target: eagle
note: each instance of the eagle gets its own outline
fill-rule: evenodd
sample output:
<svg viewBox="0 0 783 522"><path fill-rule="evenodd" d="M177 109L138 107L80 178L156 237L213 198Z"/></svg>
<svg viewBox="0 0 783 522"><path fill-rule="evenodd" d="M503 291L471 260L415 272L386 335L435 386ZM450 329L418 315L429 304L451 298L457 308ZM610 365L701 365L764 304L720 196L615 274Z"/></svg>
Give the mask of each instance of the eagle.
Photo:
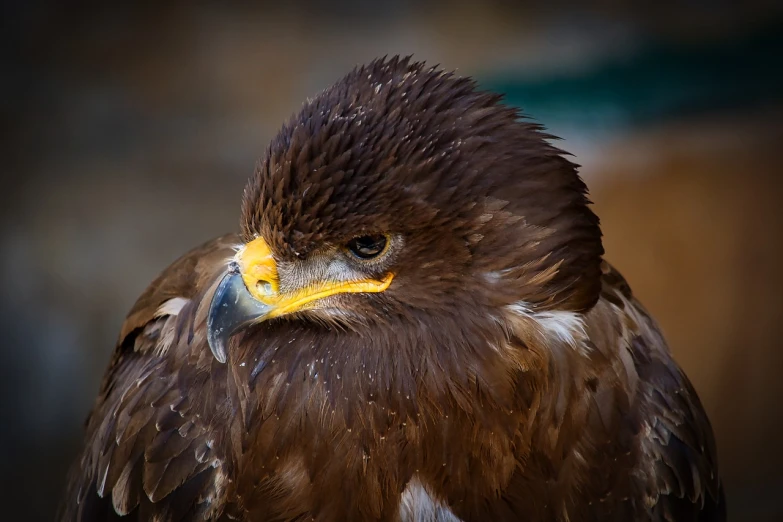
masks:
<svg viewBox="0 0 783 522"><path fill-rule="evenodd" d="M577 169L542 128L467 77L396 56L361 66L304 104L272 140L247 184L241 202L240 233L211 240L175 261L144 291L127 316L86 427L84 448L72 469L60 511L61 520L416 521L724 521L725 505L711 425L693 387L672 357L657 324L635 298L623 277L604 259L600 227Z"/></svg>

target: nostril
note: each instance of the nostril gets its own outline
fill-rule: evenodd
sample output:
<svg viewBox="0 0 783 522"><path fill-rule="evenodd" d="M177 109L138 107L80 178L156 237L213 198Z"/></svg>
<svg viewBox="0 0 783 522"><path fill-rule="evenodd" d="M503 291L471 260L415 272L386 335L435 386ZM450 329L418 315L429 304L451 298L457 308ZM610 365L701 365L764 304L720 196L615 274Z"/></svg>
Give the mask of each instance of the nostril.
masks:
<svg viewBox="0 0 783 522"><path fill-rule="evenodd" d="M264 295L269 295L273 293L273 289L271 283L268 281L263 280L259 280L256 284L257 291Z"/></svg>

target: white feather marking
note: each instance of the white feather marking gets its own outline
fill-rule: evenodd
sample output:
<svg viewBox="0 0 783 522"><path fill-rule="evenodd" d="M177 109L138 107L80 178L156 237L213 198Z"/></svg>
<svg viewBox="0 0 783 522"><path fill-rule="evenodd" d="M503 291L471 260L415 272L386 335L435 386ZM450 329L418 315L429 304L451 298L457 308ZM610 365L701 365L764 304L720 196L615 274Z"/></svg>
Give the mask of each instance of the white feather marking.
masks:
<svg viewBox="0 0 783 522"><path fill-rule="evenodd" d="M169 315L176 316L189 301L189 299L181 297L175 297L164 302L157 310L153 316L158 317Z"/></svg>
<svg viewBox="0 0 783 522"><path fill-rule="evenodd" d="M575 349L585 353L589 351L587 345L583 342L587 337L583 315L579 313L570 311L552 311L534 312L527 303L519 301L506 307L513 313L527 317L537 323L545 334L567 344Z"/></svg>
<svg viewBox="0 0 783 522"><path fill-rule="evenodd" d="M176 330L172 320L166 320L161 328L159 339L154 348L154 354L160 357L165 356L175 339ZM181 297L175 297L164 302L155 312L154 317L158 318L167 316L176 317L181 311L191 300Z"/></svg>
<svg viewBox="0 0 783 522"><path fill-rule="evenodd" d="M413 477L402 494L399 509L399 520L402 522L416 522L420 521L437 522L461 522L459 518L455 516L449 508L441 502L434 499L428 490L417 477Z"/></svg>

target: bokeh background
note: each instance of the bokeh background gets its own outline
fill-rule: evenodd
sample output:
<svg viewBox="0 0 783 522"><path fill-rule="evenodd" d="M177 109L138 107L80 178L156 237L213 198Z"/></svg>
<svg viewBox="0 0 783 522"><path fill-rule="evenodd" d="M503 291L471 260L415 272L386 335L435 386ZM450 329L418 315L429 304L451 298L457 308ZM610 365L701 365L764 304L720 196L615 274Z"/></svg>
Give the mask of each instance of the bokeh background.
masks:
<svg viewBox="0 0 783 522"><path fill-rule="evenodd" d="M208 238L237 229L241 190L269 138L302 101L338 79L355 65L383 55L408 54L475 77L548 126L580 164L603 222L607 257L620 268L663 327L673 351L699 391L715 428L732 521L783 521L781 427L783 388L780 330L783 325L783 138L783 4L779 2L598 2L588 9L557 0L540 3L499 2L331 1L256 3L237 8L179 2L122 4L16 0L2 2L2 163L0 191L0 446L3 450L0 496L3 520L52 520L67 468L79 447L82 427L127 309L156 274L181 253Z"/></svg>

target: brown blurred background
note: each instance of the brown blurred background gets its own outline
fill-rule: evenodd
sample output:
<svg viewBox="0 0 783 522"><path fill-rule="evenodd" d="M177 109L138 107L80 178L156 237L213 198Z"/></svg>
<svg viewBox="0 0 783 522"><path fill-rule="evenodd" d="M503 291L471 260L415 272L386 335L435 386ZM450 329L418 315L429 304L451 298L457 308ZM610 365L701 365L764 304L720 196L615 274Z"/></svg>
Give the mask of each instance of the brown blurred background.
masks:
<svg viewBox="0 0 783 522"><path fill-rule="evenodd" d="M699 391L716 431L732 521L783 521L783 454L780 443L783 357L778 329L783 325L783 170L781 163L783 100L783 7L780 2L662 2L651 8L639 3L605 1L588 10L560 1L519 5L513 2L315 1L233 8L175 3L156 6L18 0L3 2L0 98L4 161L0 197L0 330L4 339L0 356L0 445L4 450L0 505L3 520L52 520L66 471L80 443L81 430L126 311L156 273L189 248L213 236L237 229L241 188L274 131L306 99L358 64L386 54L409 54L477 78L565 139L558 144L576 155L602 218L607 254L662 325L674 353Z"/></svg>

